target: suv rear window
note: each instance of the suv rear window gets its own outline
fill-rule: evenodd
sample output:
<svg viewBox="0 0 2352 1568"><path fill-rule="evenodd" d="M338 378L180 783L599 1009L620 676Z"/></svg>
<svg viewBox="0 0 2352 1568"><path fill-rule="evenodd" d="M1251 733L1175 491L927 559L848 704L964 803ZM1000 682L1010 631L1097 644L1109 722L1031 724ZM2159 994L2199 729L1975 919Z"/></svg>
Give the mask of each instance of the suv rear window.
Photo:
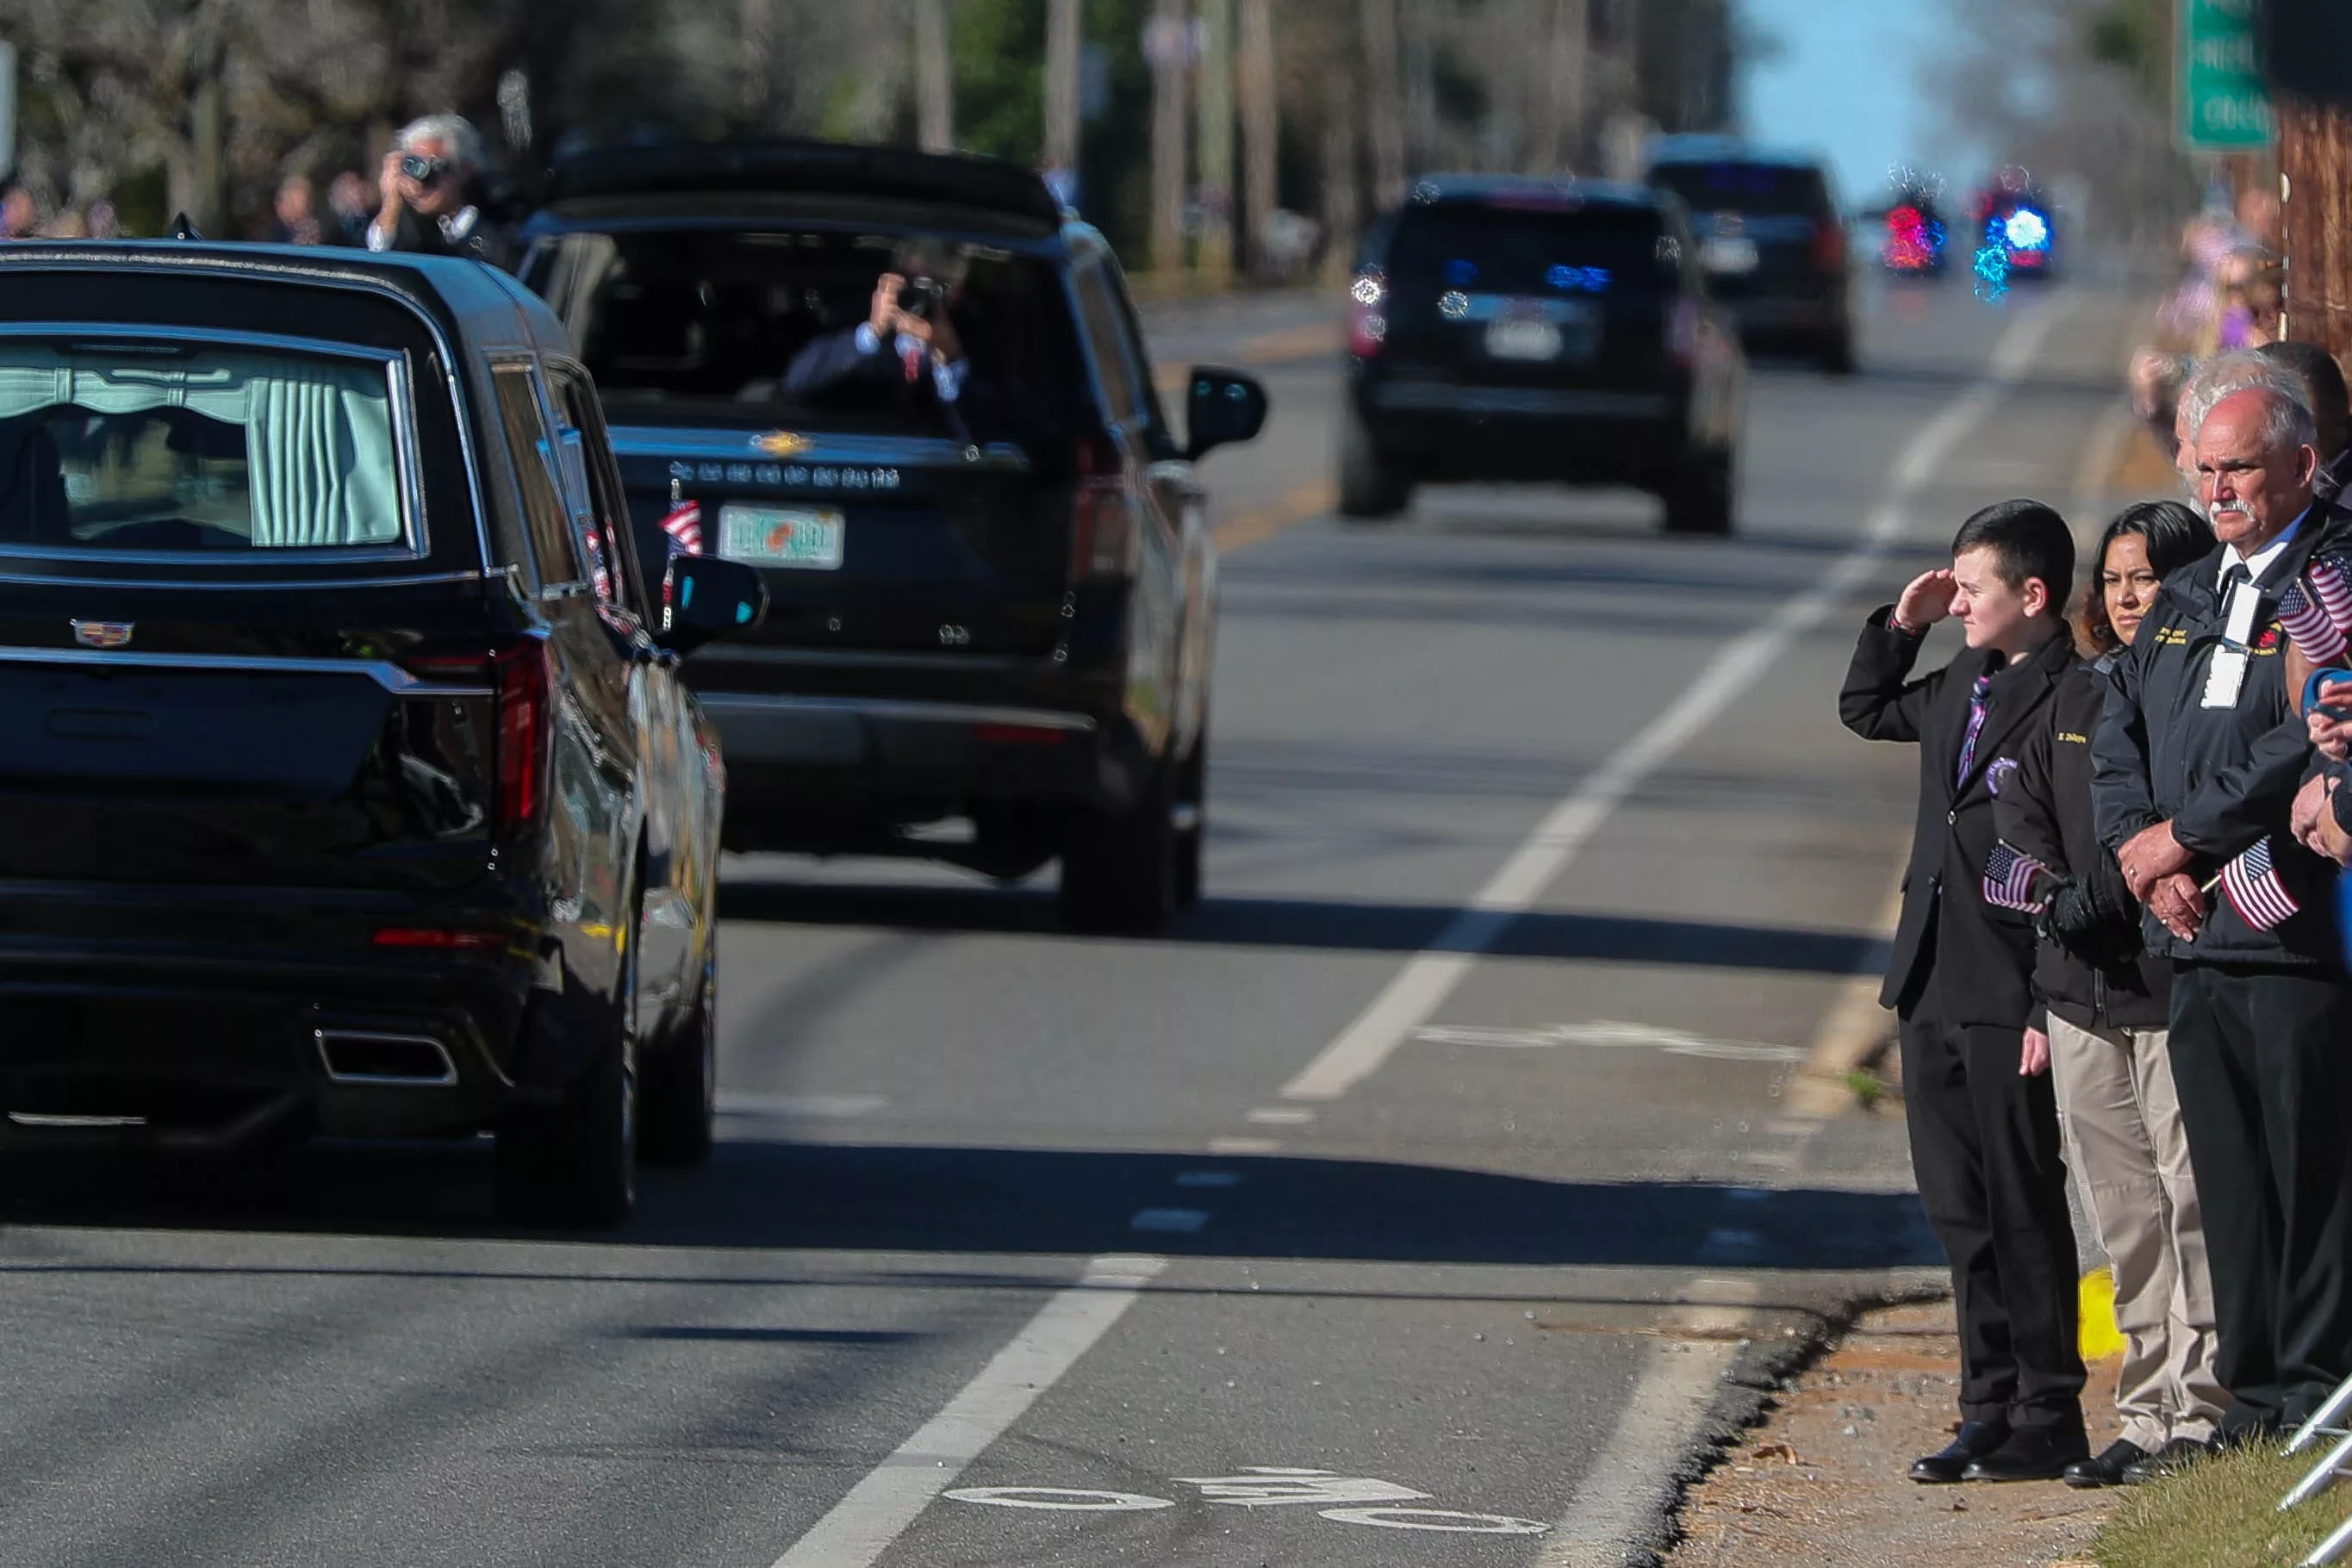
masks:
<svg viewBox="0 0 2352 1568"><path fill-rule="evenodd" d="M195 552L378 547L400 544L405 536L387 368L384 361L163 342L68 342L0 339L0 545L59 550Z"/></svg>
<svg viewBox="0 0 2352 1568"><path fill-rule="evenodd" d="M858 433L956 435L936 397L910 395L894 343L868 350L862 373L836 379L822 392L793 395L784 382L798 355L841 347L870 316L880 276L908 268L903 252L918 246L949 283L942 307L961 338L967 365L954 405L975 439L1024 439L1066 431L1076 389L1083 385L1062 281L1050 261L924 237L635 228L612 233L569 232L542 247L525 277L568 323L576 350L617 422L737 418Z"/></svg>
<svg viewBox="0 0 2352 1568"><path fill-rule="evenodd" d="M1655 290L1672 286L1677 273L1659 212L1645 207L1597 204L1569 208L1455 204L1406 208L1399 217L1386 264L1392 279L1469 291L1603 293L1622 290Z"/></svg>
<svg viewBox="0 0 2352 1568"><path fill-rule="evenodd" d="M1699 163L1662 163L1653 168L1649 183L1675 192L1693 212L1737 211L1745 214L1819 216L1831 206L1825 184L1818 169L1788 164L1728 161Z"/></svg>

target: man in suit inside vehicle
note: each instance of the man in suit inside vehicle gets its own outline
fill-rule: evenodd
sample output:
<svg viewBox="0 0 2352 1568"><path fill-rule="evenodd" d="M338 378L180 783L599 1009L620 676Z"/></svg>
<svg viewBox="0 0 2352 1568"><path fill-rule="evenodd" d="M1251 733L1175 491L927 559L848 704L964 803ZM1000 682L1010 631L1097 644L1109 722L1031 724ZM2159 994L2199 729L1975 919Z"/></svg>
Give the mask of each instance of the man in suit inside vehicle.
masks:
<svg viewBox="0 0 2352 1568"><path fill-rule="evenodd" d="M890 268L877 277L866 321L811 340L793 356L784 374L783 390L793 399L819 407L897 408L931 406L950 434L969 441L975 430L986 440L1002 423L995 389L975 371L965 342L964 290L968 265L964 258L939 245L909 240L898 247Z"/></svg>
<svg viewBox="0 0 2352 1568"><path fill-rule="evenodd" d="M2298 710L2280 607L2313 595L2313 578L2352 552L2352 518L2315 499L2312 415L2294 393L2268 385L2236 392L2215 405L2196 434L2199 487L2220 545L2166 580L2116 677L2095 745L2097 824L2133 894L2146 904L2148 949L2175 963L2170 1045L2188 1141L2206 1212L2219 1342L2215 1373L2231 1398L2221 1423L2224 1439L2251 1439L2304 1420L2352 1368L2352 1148L2343 1121L2352 1099L2352 1011L2334 921L2333 868L2294 838L2294 805L2312 763L2311 733Z"/></svg>
<svg viewBox="0 0 2352 1568"><path fill-rule="evenodd" d="M1961 1343L1960 1428L1949 1447L1914 1461L1911 1479L1923 1483L2053 1479L2089 1452L2079 1397L2086 1377L2077 1347L2076 1265L2054 1100L2047 1072L2024 1071L2023 1035L2033 1010L2034 934L2020 917L1986 902L1983 878L1997 839L1992 802L2014 746L2052 701L2056 682L2076 658L2063 615L2074 562L2067 523L2042 502L2010 500L1971 515L1953 540L1953 566L1923 574L1864 625L1840 699L1841 719L1860 736L1917 745L1921 769L1917 816L1899 921L1881 1001L1898 1014L1908 1130L1918 1189L1952 1271ZM1911 674L1927 628L1950 616L1961 621L1967 645L1946 666L1915 680Z"/></svg>

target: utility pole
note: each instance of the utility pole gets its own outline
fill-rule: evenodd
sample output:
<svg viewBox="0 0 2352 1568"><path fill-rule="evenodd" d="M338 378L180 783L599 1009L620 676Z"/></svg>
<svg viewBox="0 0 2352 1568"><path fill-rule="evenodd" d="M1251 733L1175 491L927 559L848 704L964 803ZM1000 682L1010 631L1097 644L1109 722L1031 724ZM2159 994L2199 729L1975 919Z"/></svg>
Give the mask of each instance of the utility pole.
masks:
<svg viewBox="0 0 2352 1568"><path fill-rule="evenodd" d="M1406 169L1425 171L1441 160L1434 74L1434 33L1442 21L1450 22L1452 17L1436 15L1451 9L1429 0L1409 0L1401 6L1405 160Z"/></svg>
<svg viewBox="0 0 2352 1568"><path fill-rule="evenodd" d="M1322 153L1327 271L1335 278L1344 278L1352 259L1362 221L1359 198L1357 160L1359 142L1359 76L1349 61L1334 62L1326 79L1327 97L1323 123Z"/></svg>
<svg viewBox="0 0 2352 1568"><path fill-rule="evenodd" d="M1273 54L1272 0L1240 0L1237 76L1244 147L1244 228L1251 268L1260 279L1270 276L1273 270L1265 242L1276 200L1277 103Z"/></svg>
<svg viewBox="0 0 2352 1568"><path fill-rule="evenodd" d="M1363 98L1373 179L1374 207L1383 210L1398 205L1402 201L1406 174L1403 116L1403 84L1401 77L1397 0L1361 0L1360 12L1367 78Z"/></svg>
<svg viewBox="0 0 2352 1568"><path fill-rule="evenodd" d="M2283 245L2286 265L2286 328L2292 337L2322 344L2341 362L2352 352L2352 92L2342 69L2347 49L2352 49L2352 18L2336 0L2271 0L2258 20L2266 83L2276 110L2277 157L2283 189Z"/></svg>
<svg viewBox="0 0 2352 1568"><path fill-rule="evenodd" d="M1230 277L1233 253L1233 180L1234 118L1234 0L1197 0L1201 48L1197 98L1197 151L1199 199L1202 218L1195 265L1207 279L1221 283Z"/></svg>
<svg viewBox="0 0 2352 1568"><path fill-rule="evenodd" d="M945 0L915 0L919 141L923 151L951 152L955 146L949 29Z"/></svg>
<svg viewBox="0 0 2352 1568"><path fill-rule="evenodd" d="M1045 70L1044 166L1049 173L1058 171L1075 185L1078 163L1082 19L1080 0L1048 0Z"/></svg>
<svg viewBox="0 0 2352 1568"><path fill-rule="evenodd" d="M1185 62L1189 40L1182 0L1155 0L1154 14L1146 34L1145 51L1153 73L1154 90L1151 134L1151 195L1150 246L1152 268L1165 277L1181 271L1183 261L1183 214L1186 163Z"/></svg>

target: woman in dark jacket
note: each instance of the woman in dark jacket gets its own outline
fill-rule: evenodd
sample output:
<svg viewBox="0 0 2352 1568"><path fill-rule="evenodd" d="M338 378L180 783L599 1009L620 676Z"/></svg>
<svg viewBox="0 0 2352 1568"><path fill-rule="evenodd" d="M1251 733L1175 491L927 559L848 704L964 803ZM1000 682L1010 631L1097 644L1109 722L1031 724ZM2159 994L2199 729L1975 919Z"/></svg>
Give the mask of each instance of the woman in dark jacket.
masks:
<svg viewBox="0 0 2352 1568"><path fill-rule="evenodd" d="M2165 574L2210 552L2214 539L2203 520L2179 501L2151 501L2126 507L2103 532L2075 627L2084 659L2061 680L2047 721L2024 739L1995 796L2000 843L1986 878L1987 898L2037 914L2036 989L2042 1016L2027 1032L2023 1071L2053 1070L2069 1163L2076 1172L2115 1276L2116 1321L2127 1342L2116 1398L2125 1434L2105 1451L2065 1470L2069 1484L2095 1487L2146 1479L2211 1443L2227 1397L2213 1376L2214 1316L2201 1220L2168 1050L2169 964L2141 951L2140 911L2096 832L2091 792L2091 738L2099 721L2115 656L2132 640Z"/></svg>

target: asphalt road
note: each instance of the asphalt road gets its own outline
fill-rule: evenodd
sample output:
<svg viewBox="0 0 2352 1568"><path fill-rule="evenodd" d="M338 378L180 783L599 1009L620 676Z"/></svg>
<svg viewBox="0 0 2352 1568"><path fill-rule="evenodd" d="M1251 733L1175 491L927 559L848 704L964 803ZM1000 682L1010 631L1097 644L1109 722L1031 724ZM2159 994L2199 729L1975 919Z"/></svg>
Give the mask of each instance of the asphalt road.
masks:
<svg viewBox="0 0 2352 1568"><path fill-rule="evenodd" d="M1255 364L1276 408L1265 439L1208 461L1226 537L1206 901L1160 941L1076 940L1056 931L1047 887L999 889L915 866L733 860L724 887L723 1147L706 1173L650 1178L634 1224L589 1240L501 1230L479 1145L319 1149L265 1167L65 1165L0 1210L0 1562L34 1565L637 1564L702 1568L1096 1564L1610 1565L1657 1531L1670 1473L1815 1315L1934 1262L1889 1118L1791 1115L1790 1083L1852 975L1878 961L1877 922L1906 826L1912 758L1846 737L1831 701L1861 614L1928 563L1968 510L2012 493L2074 503L2087 445L2113 402L2126 300L2074 285L1985 306L1958 286L1871 298L1858 377L1763 363L1753 378L1737 539L1664 540L1640 495L1434 490L1400 523L1351 527L1327 515L1336 341L1328 305L1294 297L1154 310L1160 356Z"/></svg>

